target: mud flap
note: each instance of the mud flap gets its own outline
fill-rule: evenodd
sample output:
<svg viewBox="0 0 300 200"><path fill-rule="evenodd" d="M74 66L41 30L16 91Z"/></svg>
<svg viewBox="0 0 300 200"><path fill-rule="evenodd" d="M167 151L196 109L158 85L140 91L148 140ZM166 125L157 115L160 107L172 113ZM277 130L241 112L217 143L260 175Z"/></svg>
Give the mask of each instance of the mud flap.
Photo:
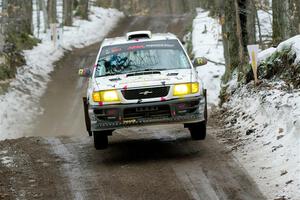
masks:
<svg viewBox="0 0 300 200"><path fill-rule="evenodd" d="M87 129L89 136L92 136L91 125L91 121L89 117L88 110L88 102L86 97L83 97L84 114L85 118L86 129Z"/></svg>
<svg viewBox="0 0 300 200"><path fill-rule="evenodd" d="M208 118L207 102L207 91L208 90L204 89L203 94L205 100L204 109L204 114L205 124L207 124ZM192 124L184 124L184 128L188 128L191 127Z"/></svg>
<svg viewBox="0 0 300 200"><path fill-rule="evenodd" d="M204 93L205 101L204 116L204 117L206 124L208 120L208 116L207 103L207 90L205 89L203 93Z"/></svg>

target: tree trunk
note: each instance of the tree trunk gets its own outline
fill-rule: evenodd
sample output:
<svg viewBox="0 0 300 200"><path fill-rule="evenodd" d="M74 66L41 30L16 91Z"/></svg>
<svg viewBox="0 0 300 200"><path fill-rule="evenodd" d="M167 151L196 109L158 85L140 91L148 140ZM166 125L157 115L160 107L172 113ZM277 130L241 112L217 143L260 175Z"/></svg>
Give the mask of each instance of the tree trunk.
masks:
<svg viewBox="0 0 300 200"><path fill-rule="evenodd" d="M223 83L227 83L231 78L232 73L234 70L239 64L239 43L236 34L237 27L236 20L236 13L234 5L235 5L235 0L227 0L222 3L224 4L223 9L224 14L221 16L222 30L223 41L224 49L224 53L226 68L225 73L223 77Z"/></svg>
<svg viewBox="0 0 300 200"><path fill-rule="evenodd" d="M43 11L44 25L44 33L46 33L48 28L49 28L48 18L47 9L45 4L45 0L39 0L40 2L41 10Z"/></svg>
<svg viewBox="0 0 300 200"><path fill-rule="evenodd" d="M257 12L256 11L255 2L252 0L248 0L246 4L247 14L247 26L246 24L247 35L248 39L247 44L255 44L256 42L256 16Z"/></svg>
<svg viewBox="0 0 300 200"><path fill-rule="evenodd" d="M121 4L120 1L121 0L112 0L112 4L111 2L113 8L121 9L120 8Z"/></svg>
<svg viewBox="0 0 300 200"><path fill-rule="evenodd" d="M6 29L7 33L19 33L32 34L32 1L16 0L8 0L7 3L7 10L6 8L8 18L8 22L7 27Z"/></svg>
<svg viewBox="0 0 300 200"><path fill-rule="evenodd" d="M68 26L72 26L72 18L73 14L72 16L73 8L73 0L64 0L63 3L63 25Z"/></svg>
<svg viewBox="0 0 300 200"><path fill-rule="evenodd" d="M77 10L78 15L83 19L88 20L88 10L89 0L79 0L79 2Z"/></svg>
<svg viewBox="0 0 300 200"><path fill-rule="evenodd" d="M250 4L248 0L226 0L224 3L223 10L224 14L221 18L222 26L223 39L224 53L226 68L225 73L223 77L223 83L227 84L226 83L231 80L232 73L237 69L238 76L238 80L243 80L245 73L244 67L245 69L247 54L247 45L250 43L255 43L256 41L255 34L256 36L255 27L255 12L250 12L253 8L254 4Z"/></svg>
<svg viewBox="0 0 300 200"><path fill-rule="evenodd" d="M0 67L5 67L5 74L2 74L1 79L12 78L15 76L17 66L25 65L25 61L21 53L21 50L30 48L32 47L31 43L33 39L28 36L32 34L32 1L16 0L4 0L2 5L4 14L5 12L4 18L1 17L3 23L2 25L3 31L3 35L2 39L4 43L3 50L2 54L6 55L5 58L6 58L4 62L5 64Z"/></svg>
<svg viewBox="0 0 300 200"><path fill-rule="evenodd" d="M291 28L290 36L292 36L296 35L300 33L300 0L289 0L289 17L291 20L291 24L293 24L289 27Z"/></svg>
<svg viewBox="0 0 300 200"><path fill-rule="evenodd" d="M36 1L36 7L37 21L37 37L39 37L40 29L40 2L37 0Z"/></svg>
<svg viewBox="0 0 300 200"><path fill-rule="evenodd" d="M48 21L48 28L49 26L49 25L57 22L57 18L56 5L56 0L49 0L47 1L47 5Z"/></svg>
<svg viewBox="0 0 300 200"><path fill-rule="evenodd" d="M290 36L290 26L291 24L289 18L289 4L288 0L284 1L280 0L274 0L272 1L273 19L273 42L276 46L277 45L284 40L288 39Z"/></svg>
<svg viewBox="0 0 300 200"><path fill-rule="evenodd" d="M244 60L244 44L247 43L247 30L245 27L245 25L247 21L246 14L244 9L245 4L244 0L241 2L239 0L235 0L234 5L235 5L236 21L236 34L238 42L239 61L239 65L243 64Z"/></svg>

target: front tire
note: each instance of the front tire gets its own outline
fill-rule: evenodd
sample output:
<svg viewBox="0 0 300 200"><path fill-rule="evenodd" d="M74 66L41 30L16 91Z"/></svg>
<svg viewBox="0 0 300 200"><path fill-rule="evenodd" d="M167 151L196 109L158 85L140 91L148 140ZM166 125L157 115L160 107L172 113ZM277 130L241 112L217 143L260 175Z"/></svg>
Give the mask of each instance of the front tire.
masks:
<svg viewBox="0 0 300 200"><path fill-rule="evenodd" d="M93 133L94 141L94 145L96 150L102 150L107 148L108 146L108 135L112 133L105 131L96 131L94 132Z"/></svg>
<svg viewBox="0 0 300 200"><path fill-rule="evenodd" d="M84 114L85 119L86 129L90 137L91 136L92 136L91 126L91 122L88 112L88 101L86 97L83 97Z"/></svg>
<svg viewBox="0 0 300 200"><path fill-rule="evenodd" d="M191 136L192 139L195 140L204 140L206 137L206 121L202 121L204 122L200 122L193 124L189 125L189 129Z"/></svg>

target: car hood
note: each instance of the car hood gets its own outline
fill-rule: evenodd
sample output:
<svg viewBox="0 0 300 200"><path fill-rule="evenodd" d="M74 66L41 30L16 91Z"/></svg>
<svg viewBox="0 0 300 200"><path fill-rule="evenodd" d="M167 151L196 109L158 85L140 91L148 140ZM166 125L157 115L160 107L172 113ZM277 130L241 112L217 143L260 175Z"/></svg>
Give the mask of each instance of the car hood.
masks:
<svg viewBox="0 0 300 200"><path fill-rule="evenodd" d="M132 74L125 74L112 76L100 77L94 79L94 90L97 91L101 90L120 89L126 88L127 89L131 88L144 87L158 86L163 85L169 85L179 83L191 82L197 80L196 72L192 69L179 69L177 70L166 70L162 71L148 72Z"/></svg>

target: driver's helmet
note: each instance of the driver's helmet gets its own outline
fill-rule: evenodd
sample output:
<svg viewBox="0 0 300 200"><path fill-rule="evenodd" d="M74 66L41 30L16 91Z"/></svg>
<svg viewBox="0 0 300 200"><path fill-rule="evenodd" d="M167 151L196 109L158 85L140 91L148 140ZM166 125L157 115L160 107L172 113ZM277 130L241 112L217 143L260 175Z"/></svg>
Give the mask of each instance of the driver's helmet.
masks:
<svg viewBox="0 0 300 200"><path fill-rule="evenodd" d="M110 65L112 66L116 66L118 63L118 56L116 55L112 55L110 59Z"/></svg>

